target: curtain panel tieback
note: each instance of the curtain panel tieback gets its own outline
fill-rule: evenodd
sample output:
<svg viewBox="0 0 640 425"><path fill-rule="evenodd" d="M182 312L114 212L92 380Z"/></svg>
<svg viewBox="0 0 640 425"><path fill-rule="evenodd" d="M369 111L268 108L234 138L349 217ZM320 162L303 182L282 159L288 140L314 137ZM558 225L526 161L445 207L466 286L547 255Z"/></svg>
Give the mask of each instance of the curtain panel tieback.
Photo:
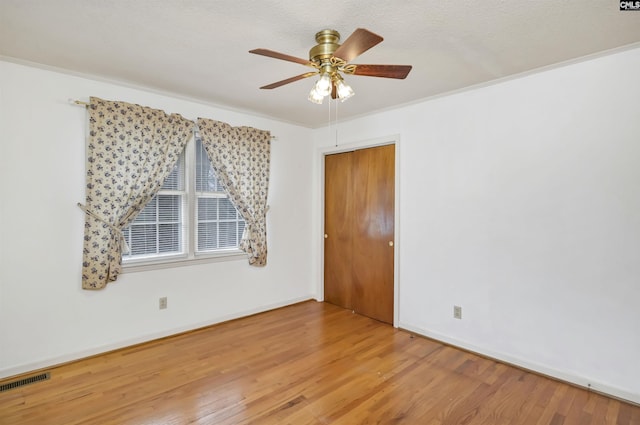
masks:
<svg viewBox="0 0 640 425"><path fill-rule="evenodd" d="M256 232L256 229L262 226L266 225L266 216L270 206L266 206L264 212L258 214L258 219L255 218L255 216L248 216L251 218L245 218L246 225L243 234L243 239L248 239L251 240L254 232ZM245 238L244 235L248 236Z"/></svg>
<svg viewBox="0 0 640 425"><path fill-rule="evenodd" d="M129 248L121 229L114 225L110 223L102 217L96 213L90 210L84 205L80 203L77 203L77 206L87 214L99 221L107 225L111 230L115 232L121 244L122 249L122 253L129 253Z"/></svg>
<svg viewBox="0 0 640 425"><path fill-rule="evenodd" d="M249 254L249 263L252 265L258 265L262 266L266 265L266 246L263 245L259 237L266 229L266 214L269 206L262 213L258 213L258 218L256 219L254 215L245 220L246 225L244 229L242 238L240 242L240 248Z"/></svg>

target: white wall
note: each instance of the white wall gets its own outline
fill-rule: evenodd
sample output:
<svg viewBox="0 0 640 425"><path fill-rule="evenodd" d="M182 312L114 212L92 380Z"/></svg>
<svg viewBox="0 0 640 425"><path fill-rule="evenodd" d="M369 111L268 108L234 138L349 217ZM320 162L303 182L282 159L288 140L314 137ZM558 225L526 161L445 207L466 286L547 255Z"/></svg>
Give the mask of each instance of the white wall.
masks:
<svg viewBox="0 0 640 425"><path fill-rule="evenodd" d="M0 61L0 378L76 358L310 298L314 295L310 249L312 173L308 165L312 160L311 130L305 128L144 91ZM264 268L251 267L243 260L145 272L126 273L104 290L92 292L81 289L81 262L84 215L75 203L84 201L84 156L86 116L85 108L69 105L68 98L87 100L89 96L132 102L177 113L192 119L200 116L271 131L278 138L272 144L272 157L268 223L268 265ZM159 296L168 296L169 309L161 311L157 308Z"/></svg>
<svg viewBox="0 0 640 425"><path fill-rule="evenodd" d="M393 134L400 134L399 204L400 228L396 237L399 253L400 327L640 403L640 171L640 48L636 48L339 124L339 145L345 145ZM327 129L315 130L316 158L336 140L327 140ZM463 307L463 320L453 319L453 304ZM314 215L314 227L321 230L321 214ZM320 171L316 170L316 191L321 191ZM316 271L318 289L322 286L320 267ZM323 243L315 236L315 250L319 250ZM315 193L315 204L322 194Z"/></svg>

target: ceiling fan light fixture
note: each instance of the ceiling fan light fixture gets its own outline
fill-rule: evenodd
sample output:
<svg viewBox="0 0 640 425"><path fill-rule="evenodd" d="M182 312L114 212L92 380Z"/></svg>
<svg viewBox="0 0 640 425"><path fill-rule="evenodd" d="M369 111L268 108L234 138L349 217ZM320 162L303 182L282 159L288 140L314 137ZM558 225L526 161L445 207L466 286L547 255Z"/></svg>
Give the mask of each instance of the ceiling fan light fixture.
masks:
<svg viewBox="0 0 640 425"><path fill-rule="evenodd" d="M320 78L316 83L314 89L318 94L324 97L325 96L329 95L331 91L331 79L329 75L327 73L323 73Z"/></svg>
<svg viewBox="0 0 640 425"><path fill-rule="evenodd" d="M336 84L336 90L338 98L343 102L351 97L355 94L354 90L342 80L338 80Z"/></svg>
<svg viewBox="0 0 640 425"><path fill-rule="evenodd" d="M317 90L315 86L311 89L311 90L308 97L308 100L313 103L318 104L322 104L324 99L325 95L320 94Z"/></svg>

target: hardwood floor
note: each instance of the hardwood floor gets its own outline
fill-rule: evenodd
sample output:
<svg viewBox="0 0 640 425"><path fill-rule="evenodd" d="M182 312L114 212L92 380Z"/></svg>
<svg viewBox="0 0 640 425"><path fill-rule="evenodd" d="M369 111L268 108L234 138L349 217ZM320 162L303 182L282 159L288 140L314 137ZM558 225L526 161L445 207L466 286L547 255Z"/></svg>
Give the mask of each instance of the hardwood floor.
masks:
<svg viewBox="0 0 640 425"><path fill-rule="evenodd" d="M311 301L50 369L52 379L0 393L0 424L120 424L388 424L515 425L640 425L640 408L477 356L406 332L328 304Z"/></svg>

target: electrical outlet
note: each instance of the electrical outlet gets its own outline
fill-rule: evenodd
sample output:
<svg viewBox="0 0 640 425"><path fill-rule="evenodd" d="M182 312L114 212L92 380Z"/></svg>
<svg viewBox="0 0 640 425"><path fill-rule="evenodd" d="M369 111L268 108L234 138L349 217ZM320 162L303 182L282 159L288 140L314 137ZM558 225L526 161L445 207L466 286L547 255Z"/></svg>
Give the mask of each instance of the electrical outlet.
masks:
<svg viewBox="0 0 640 425"><path fill-rule="evenodd" d="M167 297L162 297L160 298L159 299L159 309L167 309Z"/></svg>
<svg viewBox="0 0 640 425"><path fill-rule="evenodd" d="M462 307L460 306L455 306L454 304L453 313L453 317L456 319L462 319Z"/></svg>

